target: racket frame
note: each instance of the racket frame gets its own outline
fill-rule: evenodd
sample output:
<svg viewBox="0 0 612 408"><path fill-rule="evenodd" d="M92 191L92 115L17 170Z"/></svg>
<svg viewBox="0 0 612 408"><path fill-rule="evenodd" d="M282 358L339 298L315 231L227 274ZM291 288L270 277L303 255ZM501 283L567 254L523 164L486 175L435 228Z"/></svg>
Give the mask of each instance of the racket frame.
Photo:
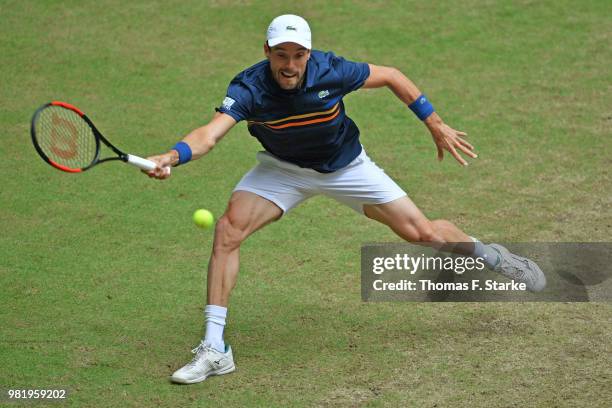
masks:
<svg viewBox="0 0 612 408"><path fill-rule="evenodd" d="M73 105L59 101L53 101L43 105L37 109L32 118L31 123L31 136L34 147L43 160L52 166L62 171L72 173L77 173L85 171L100 163L111 161L120 160L124 162L135 166L145 170L151 170L151 166L147 162L152 163L154 169L154 163L142 158L122 152L106 139L87 116L87 115ZM55 162L48 157L39 145L37 140L35 128L36 123L41 112L50 106L58 106L72 111L78 114L92 130L95 140L95 153L94 158L89 165L78 169L68 167ZM100 144L100 140L118 156L112 157L100 158L101 151Z"/></svg>

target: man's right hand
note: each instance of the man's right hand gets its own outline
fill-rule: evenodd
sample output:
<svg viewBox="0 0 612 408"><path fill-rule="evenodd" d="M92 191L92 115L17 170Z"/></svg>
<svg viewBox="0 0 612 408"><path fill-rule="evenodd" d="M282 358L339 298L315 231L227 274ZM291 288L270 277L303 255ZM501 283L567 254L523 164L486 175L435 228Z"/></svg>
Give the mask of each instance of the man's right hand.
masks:
<svg viewBox="0 0 612 408"><path fill-rule="evenodd" d="M170 168L174 165L178 163L178 152L175 150L171 150L165 154L148 157L147 159L152 161L156 163L157 167L153 170L149 171L142 171L146 174L151 178L162 180L169 178L171 174Z"/></svg>

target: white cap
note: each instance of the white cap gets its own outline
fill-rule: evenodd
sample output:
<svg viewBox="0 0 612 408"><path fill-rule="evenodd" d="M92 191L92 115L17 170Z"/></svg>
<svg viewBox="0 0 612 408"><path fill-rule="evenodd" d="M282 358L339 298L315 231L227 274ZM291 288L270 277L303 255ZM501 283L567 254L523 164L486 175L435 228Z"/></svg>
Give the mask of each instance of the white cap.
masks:
<svg viewBox="0 0 612 408"><path fill-rule="evenodd" d="M285 42L291 42L299 44L308 49L311 49L311 30L306 20L299 16L295 15L282 15L275 18L270 24L267 31L267 38L268 46L272 47Z"/></svg>

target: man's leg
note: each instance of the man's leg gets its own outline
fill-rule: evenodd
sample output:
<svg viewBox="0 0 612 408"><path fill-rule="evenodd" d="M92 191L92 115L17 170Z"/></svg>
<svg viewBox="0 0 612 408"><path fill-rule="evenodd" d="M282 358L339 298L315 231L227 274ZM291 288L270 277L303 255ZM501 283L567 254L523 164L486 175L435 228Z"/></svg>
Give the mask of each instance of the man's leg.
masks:
<svg viewBox="0 0 612 408"><path fill-rule="evenodd" d="M207 303L227 307L230 293L235 285L239 268L239 254L240 244L251 234L268 224L279 219L284 212L274 203L253 193L245 191L237 191L232 194L225 213L218 221L216 225L213 249L208 268L207 291Z"/></svg>
<svg viewBox="0 0 612 408"><path fill-rule="evenodd" d="M393 230L400 237L409 242L430 246L449 252L454 252L470 256L474 251L475 246L471 238L448 220L438 220L430 221L408 197L404 196L388 203L372 205L368 204L363 206L364 213L367 217L383 223Z"/></svg>
<svg viewBox="0 0 612 408"><path fill-rule="evenodd" d="M514 280L525 283L528 289L532 291L539 291L543 289L546 283L546 279L539 267L531 260L512 254L502 246L497 244L485 245L467 235L452 223L446 220L436 220L430 221L416 206L407 196L382 204L367 204L362 207L365 215L390 227L395 233L406 241L426 246L430 246L446 252L452 252L464 255L482 257L488 267Z"/></svg>
<svg viewBox="0 0 612 408"><path fill-rule="evenodd" d="M239 269L239 251L241 243L251 234L268 224L280 218L283 212L276 204L251 192L243 191L235 191L231 197L224 215L219 219L216 225L213 249L209 264L207 284L206 331L205 338L197 348L192 350L196 355L190 363L175 372L171 378L174 382L185 383L193 383L202 381L211 375L225 374L234 371L233 355L230 347L225 347L223 339L223 332L230 293L235 286Z"/></svg>

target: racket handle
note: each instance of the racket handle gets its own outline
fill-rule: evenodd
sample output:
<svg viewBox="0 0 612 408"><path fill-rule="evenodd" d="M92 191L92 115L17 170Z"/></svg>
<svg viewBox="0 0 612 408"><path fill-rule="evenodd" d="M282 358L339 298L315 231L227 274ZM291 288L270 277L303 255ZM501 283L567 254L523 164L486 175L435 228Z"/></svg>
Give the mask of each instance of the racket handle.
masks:
<svg viewBox="0 0 612 408"><path fill-rule="evenodd" d="M127 154L127 163L137 167L143 170L148 171L154 170L157 166L155 162L140 157L135 155ZM165 172L170 173L170 167L164 167Z"/></svg>

